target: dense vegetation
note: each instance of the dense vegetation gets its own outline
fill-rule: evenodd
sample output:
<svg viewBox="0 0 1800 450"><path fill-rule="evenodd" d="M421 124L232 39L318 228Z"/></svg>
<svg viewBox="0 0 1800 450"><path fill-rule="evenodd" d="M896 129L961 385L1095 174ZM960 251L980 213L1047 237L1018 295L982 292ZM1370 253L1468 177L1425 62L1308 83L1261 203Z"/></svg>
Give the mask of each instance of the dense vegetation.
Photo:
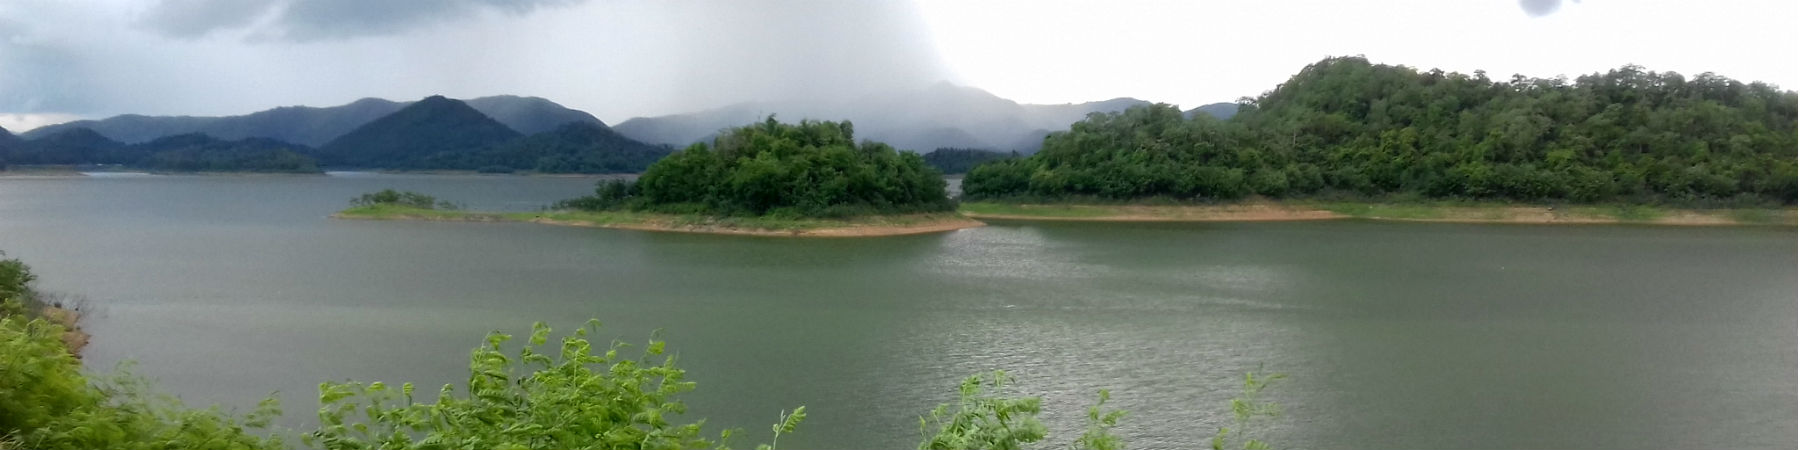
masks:
<svg viewBox="0 0 1800 450"><path fill-rule="evenodd" d="M771 116L761 123L727 130L715 140L715 145L695 144L654 164L634 181L602 181L592 196L561 202L560 207L593 210L618 209L687 214L814 217L831 217L952 210L953 205L945 196L945 183L940 173L926 165L918 154L897 151L885 144L867 141L856 144L851 123L802 121L798 124L779 123Z"/></svg>
<svg viewBox="0 0 1800 450"><path fill-rule="evenodd" d="M0 161L17 165L117 165L159 171L182 172L205 172L222 171L315 173L319 171L314 159L303 154L311 150L304 147L270 139L256 138L228 141L201 134L188 134L169 136L134 145L119 143L88 129L76 128L39 139L0 143Z"/></svg>
<svg viewBox="0 0 1800 450"><path fill-rule="evenodd" d="M1243 102L1237 115L1223 122L1203 113L1189 119L1168 104L1137 108L1114 114L1098 114L1046 138L1043 150L1030 158L992 163L973 169L963 183L964 194L972 198L1098 199L1127 200L1161 197L1180 199L1234 199L1252 195L1282 197L1336 194L1542 201L1792 205L1796 195L1796 94L1761 83L1746 84L1708 73L1689 78L1630 66L1573 80L1514 77L1510 80L1372 64L1358 56L1315 62L1272 91Z"/></svg>
<svg viewBox="0 0 1800 450"><path fill-rule="evenodd" d="M927 164L945 174L965 174L974 167L985 162L1019 157L1018 152L1001 152L978 149L948 148L940 148L923 155L923 159Z"/></svg>
<svg viewBox="0 0 1800 450"><path fill-rule="evenodd" d="M301 153L310 149L266 138L248 138L236 141L225 141L202 134L187 134L161 138L131 147L145 153L143 160L126 164L154 170L181 172L221 172L226 171L315 173L320 171L314 159Z"/></svg>

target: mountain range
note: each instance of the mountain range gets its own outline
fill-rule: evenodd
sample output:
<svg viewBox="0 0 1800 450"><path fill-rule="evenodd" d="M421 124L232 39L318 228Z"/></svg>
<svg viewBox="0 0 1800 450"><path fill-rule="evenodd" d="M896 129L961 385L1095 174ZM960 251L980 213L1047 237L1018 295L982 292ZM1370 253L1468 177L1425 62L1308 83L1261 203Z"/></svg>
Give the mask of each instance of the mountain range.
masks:
<svg viewBox="0 0 1800 450"><path fill-rule="evenodd" d="M916 89L865 96L829 104L750 102L686 114L633 118L611 128L592 115L539 97L493 96L458 101L437 95L408 103L370 97L332 107L286 106L243 115L209 117L124 115L45 126L15 136L0 129L0 159L19 164L109 164L150 161L144 155L173 150L141 145L172 136L188 136L185 157L211 157L203 170L230 170L216 160L238 160L249 151L290 151L328 167L563 172L635 172L678 147L709 140L721 130L752 123L773 115L780 120L848 120L854 124L857 137L923 153L943 148L1034 153L1051 130L1063 130L1092 113L1115 112L1150 102L1131 98L1058 105L1021 104L976 88L940 83ZM1189 110L1188 114L1205 113L1224 118L1236 112L1236 103L1217 103Z"/></svg>
<svg viewBox="0 0 1800 450"><path fill-rule="evenodd" d="M327 164L356 167L423 168L423 159L438 154L469 153L522 137L520 133L466 103L441 96L431 96L361 126L320 146L316 155Z"/></svg>
<svg viewBox="0 0 1800 450"><path fill-rule="evenodd" d="M486 172L605 173L639 172L670 152L669 148L649 145L621 136L587 113L567 109L543 99L515 97L489 97L473 103L436 96L406 103L366 100L335 108L283 108L245 116L214 118L213 125L221 122L242 124L298 111L313 119L299 125L346 122L344 117L363 114L371 108L402 107L334 136L316 149L270 137L253 136L232 140L197 131L186 131L135 143L120 142L88 127L70 126L38 132L34 139L20 140L7 133L0 136L0 169L7 163L22 165L116 165L162 171L245 171L318 172L320 167L444 170L474 170ZM155 123L165 125L183 122L135 115L124 121L110 119L85 123ZM292 133L300 128L263 125L263 129ZM480 104L496 113L479 111L473 104ZM516 130L543 130L530 136ZM492 115L510 118L513 124L504 123Z"/></svg>
<svg viewBox="0 0 1800 450"><path fill-rule="evenodd" d="M18 144L21 140L4 128L0 126L0 152L2 152L14 145Z"/></svg>
<svg viewBox="0 0 1800 450"><path fill-rule="evenodd" d="M24 138L33 139L76 128L91 129L111 139L125 143L141 143L165 136L200 132L223 139L268 138L314 147L318 147L359 127L396 112L412 104L375 98L364 98L345 105L329 107L285 106L244 115L214 117L121 115L99 120L83 120L41 127L22 134ZM521 134L533 134L554 129L564 123L583 122L604 125L600 120L585 112L568 108L541 97L493 96L466 100L469 106Z"/></svg>

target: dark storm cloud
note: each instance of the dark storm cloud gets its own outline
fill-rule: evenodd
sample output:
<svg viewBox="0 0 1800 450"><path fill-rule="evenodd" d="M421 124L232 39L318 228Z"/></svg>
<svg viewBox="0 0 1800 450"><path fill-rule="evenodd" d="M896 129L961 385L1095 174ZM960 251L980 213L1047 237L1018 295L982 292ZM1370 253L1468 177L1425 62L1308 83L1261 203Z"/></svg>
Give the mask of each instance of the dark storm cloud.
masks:
<svg viewBox="0 0 1800 450"><path fill-rule="evenodd" d="M465 17L486 11L524 15L539 8L571 5L585 0L161 0L147 10L140 20L141 24L162 35L179 38L196 38L216 31L250 29L253 37L300 41L329 40L395 34L413 27Z"/></svg>
<svg viewBox="0 0 1800 450"><path fill-rule="evenodd" d="M259 17L268 13L275 4L276 0L162 0L148 10L140 20L146 26L166 36L182 38L193 38L203 36L215 30L241 28L249 25Z"/></svg>
<svg viewBox="0 0 1800 450"><path fill-rule="evenodd" d="M1557 12L1565 1L1561 0L1519 0L1520 7L1524 10L1525 13L1533 17L1541 17Z"/></svg>

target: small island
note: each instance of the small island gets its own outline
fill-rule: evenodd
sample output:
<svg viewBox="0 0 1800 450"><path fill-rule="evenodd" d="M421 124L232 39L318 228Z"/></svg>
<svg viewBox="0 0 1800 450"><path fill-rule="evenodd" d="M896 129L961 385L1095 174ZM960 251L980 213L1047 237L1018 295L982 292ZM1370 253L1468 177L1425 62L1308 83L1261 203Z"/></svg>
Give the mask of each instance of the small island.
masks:
<svg viewBox="0 0 1800 450"><path fill-rule="evenodd" d="M332 217L354 219L497 222L504 221L658 231L768 236L826 237L858 237L920 234L983 226L982 222L962 217L946 194L942 173L928 166L919 155L901 152L879 142L855 143L852 123L803 121L797 124L779 123L772 116L760 123L724 131L711 146L700 143L660 160L634 180L615 179L599 182L593 195L564 200L540 212L500 213L467 211L423 194L389 190L365 195Z"/></svg>

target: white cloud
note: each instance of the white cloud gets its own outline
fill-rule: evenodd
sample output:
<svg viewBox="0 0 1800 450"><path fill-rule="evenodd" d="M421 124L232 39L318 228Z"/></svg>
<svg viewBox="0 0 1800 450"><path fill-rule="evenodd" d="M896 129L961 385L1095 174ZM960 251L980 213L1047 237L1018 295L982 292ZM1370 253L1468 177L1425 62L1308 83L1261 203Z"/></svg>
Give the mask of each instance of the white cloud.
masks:
<svg viewBox="0 0 1800 450"><path fill-rule="evenodd" d="M0 114L0 127L13 134L19 134L43 126L84 119L84 117L66 114Z"/></svg>

